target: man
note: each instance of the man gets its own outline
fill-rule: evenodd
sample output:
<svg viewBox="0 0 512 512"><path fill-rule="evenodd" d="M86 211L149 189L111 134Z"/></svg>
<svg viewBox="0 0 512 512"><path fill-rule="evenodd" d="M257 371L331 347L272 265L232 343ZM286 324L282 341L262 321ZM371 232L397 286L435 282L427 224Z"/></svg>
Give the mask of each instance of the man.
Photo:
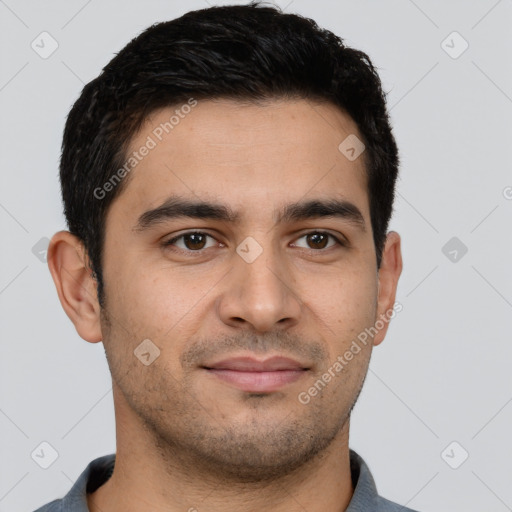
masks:
<svg viewBox="0 0 512 512"><path fill-rule="evenodd" d="M379 78L368 57L307 19L257 4L208 8L153 26L131 41L84 90L69 114L64 133L60 174L68 229L53 235L47 258L62 306L82 338L91 343L103 342L112 377L117 439L116 453L92 461L65 498L42 507L40 511L108 512L157 511L410 511L379 496L367 464L349 446L349 420L366 375L373 345L381 343L397 308L395 293L402 266L399 235L388 231L399 161Z"/></svg>

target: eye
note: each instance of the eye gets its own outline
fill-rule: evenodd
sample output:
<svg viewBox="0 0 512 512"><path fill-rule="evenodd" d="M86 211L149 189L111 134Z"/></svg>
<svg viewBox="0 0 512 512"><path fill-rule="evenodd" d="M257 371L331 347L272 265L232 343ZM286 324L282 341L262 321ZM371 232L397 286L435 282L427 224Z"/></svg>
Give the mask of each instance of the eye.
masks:
<svg viewBox="0 0 512 512"><path fill-rule="evenodd" d="M185 233L163 242L163 247L175 247L184 252L199 252L215 245L216 241L214 237L204 232L195 231ZM312 231L301 236L298 240L306 239L306 246L295 243L291 245L319 252L325 250L337 245L342 246L346 245L330 233L322 231ZM212 241L208 246L208 239ZM329 246L329 238L332 242Z"/></svg>
<svg viewBox="0 0 512 512"><path fill-rule="evenodd" d="M192 232L184 233L165 242L163 244L165 247L170 246L175 246L184 251L193 252L198 252L202 250L215 245L215 242L211 245L207 246L207 239L209 238L215 240L212 236L203 232L196 231ZM175 243L179 241L179 243Z"/></svg>
<svg viewBox="0 0 512 512"><path fill-rule="evenodd" d="M310 246L303 247L307 249L320 250L324 250L332 247L336 245L344 246L344 244L336 237L330 233L321 231L314 231L305 234L297 240L300 240L306 238L306 243ZM329 237L334 241L331 245L327 245ZM292 244L295 246L296 244Z"/></svg>

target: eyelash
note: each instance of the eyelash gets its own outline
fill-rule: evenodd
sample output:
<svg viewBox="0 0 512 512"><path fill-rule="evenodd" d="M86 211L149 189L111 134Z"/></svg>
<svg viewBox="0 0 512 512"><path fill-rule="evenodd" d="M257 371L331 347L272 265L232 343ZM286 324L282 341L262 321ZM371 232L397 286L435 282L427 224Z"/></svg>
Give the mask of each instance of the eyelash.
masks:
<svg viewBox="0 0 512 512"><path fill-rule="evenodd" d="M190 255L200 254L208 249L191 250L189 249L173 248L171 247L175 242L189 235L197 234L204 235L214 239L216 238L208 233L199 231L189 231L164 242L162 244L164 248L170 248L174 251ZM325 231L314 230L303 234L298 239L314 234L326 235L334 240L337 246L341 247L345 247L348 245L337 237L330 233ZM336 246L332 246L324 249L309 249L301 248L312 253L323 253Z"/></svg>

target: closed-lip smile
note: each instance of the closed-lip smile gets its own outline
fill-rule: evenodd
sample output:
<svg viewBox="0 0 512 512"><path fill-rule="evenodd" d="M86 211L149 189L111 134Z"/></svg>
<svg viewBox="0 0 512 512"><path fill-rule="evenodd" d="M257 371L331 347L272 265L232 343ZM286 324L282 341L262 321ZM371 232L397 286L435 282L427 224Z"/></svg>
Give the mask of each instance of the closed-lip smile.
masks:
<svg viewBox="0 0 512 512"><path fill-rule="evenodd" d="M264 360L260 360L254 357L247 356L243 357L237 357L227 358L217 362L205 365L202 368L206 370L211 374L225 382L234 386L244 391L261 393L274 391L303 377L309 369L299 362L291 358L280 356L274 356Z"/></svg>

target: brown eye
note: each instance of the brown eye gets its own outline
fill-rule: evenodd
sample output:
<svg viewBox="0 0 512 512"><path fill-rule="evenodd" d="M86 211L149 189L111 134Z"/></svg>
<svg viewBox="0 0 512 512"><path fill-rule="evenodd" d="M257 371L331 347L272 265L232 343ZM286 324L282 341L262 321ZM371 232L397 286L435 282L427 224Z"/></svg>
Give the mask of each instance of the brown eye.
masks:
<svg viewBox="0 0 512 512"><path fill-rule="evenodd" d="M307 237L308 243L315 249L324 249L326 246L328 242L328 237L326 234L320 233L315 233L307 235Z"/></svg>
<svg viewBox="0 0 512 512"><path fill-rule="evenodd" d="M207 240L209 238L214 240L212 236L202 232L189 232L176 237L164 243L164 246L175 246L179 249L190 252L197 252L202 250L206 248Z"/></svg>
<svg viewBox="0 0 512 512"><path fill-rule="evenodd" d="M188 234L183 237L185 245L188 249L195 250L203 249L206 242L206 238L203 234L197 233L191 233L193 234Z"/></svg>
<svg viewBox="0 0 512 512"><path fill-rule="evenodd" d="M327 232L318 231L314 231L306 234L298 239L306 239L306 246L297 244L293 244L303 248L310 249L319 251L330 248L336 245L343 246L344 244L340 242L340 240L333 235ZM335 241L329 245L328 244L330 239Z"/></svg>

